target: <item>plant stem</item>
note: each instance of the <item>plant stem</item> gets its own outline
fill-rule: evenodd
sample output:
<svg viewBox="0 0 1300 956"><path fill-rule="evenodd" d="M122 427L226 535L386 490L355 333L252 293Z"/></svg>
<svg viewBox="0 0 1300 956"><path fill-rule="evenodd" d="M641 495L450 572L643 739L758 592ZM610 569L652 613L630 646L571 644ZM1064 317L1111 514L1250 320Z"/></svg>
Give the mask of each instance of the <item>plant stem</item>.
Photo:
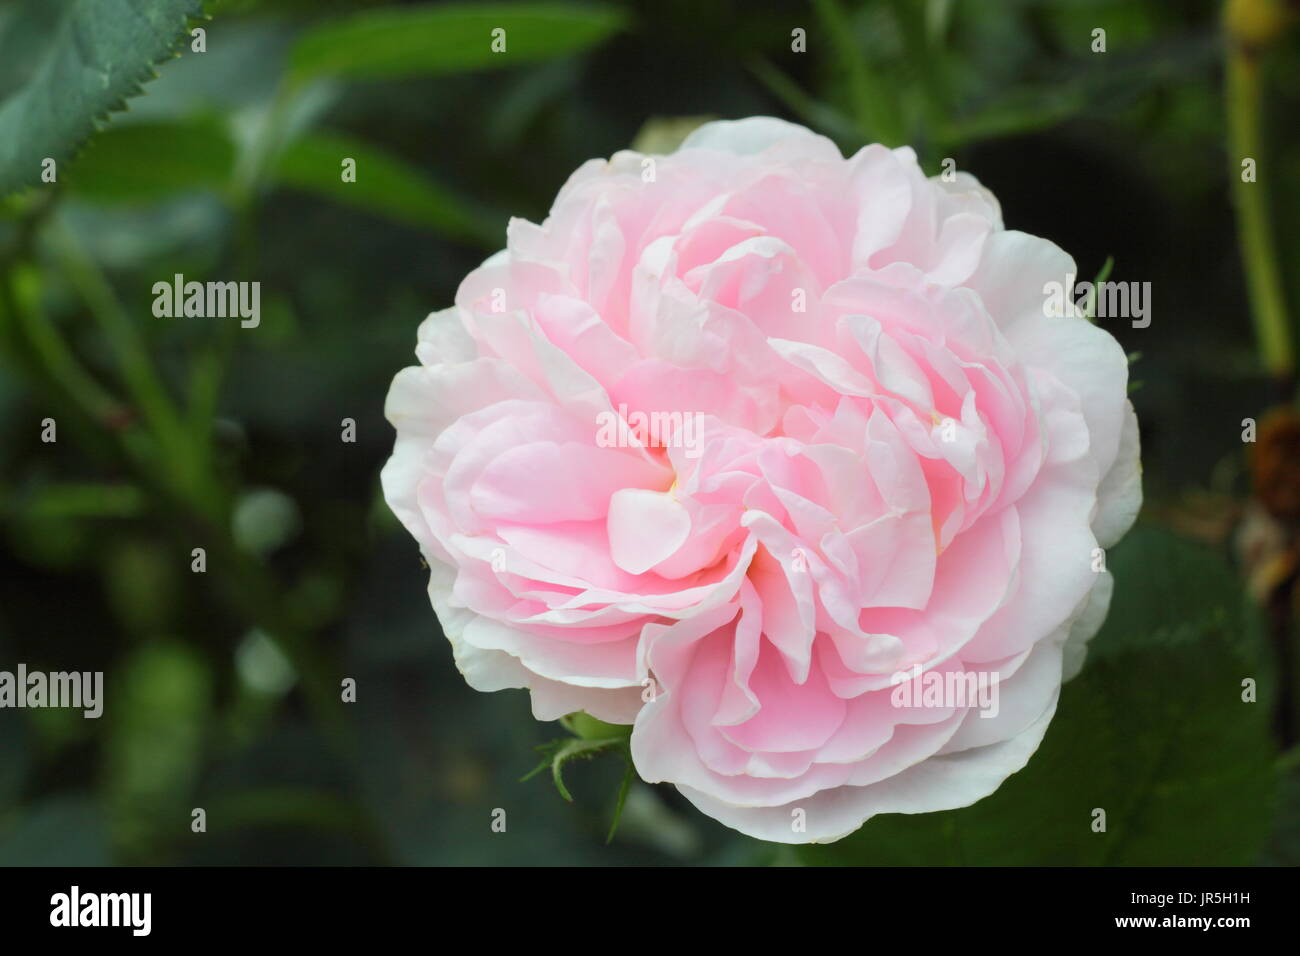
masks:
<svg viewBox="0 0 1300 956"><path fill-rule="evenodd" d="M78 361L47 316L41 313L32 296L21 296L26 301L20 305L13 276L8 270L0 274L0 311L15 319L52 380L93 420L102 425L121 420L125 411L122 405L102 387Z"/></svg>
<svg viewBox="0 0 1300 956"><path fill-rule="evenodd" d="M1229 139L1230 173L1238 217L1240 252L1245 272L1256 338L1262 365L1288 394L1293 384L1294 356L1290 322L1287 314L1274 238L1269 219L1267 191L1264 181L1246 182L1241 181L1241 161L1247 158L1255 159L1258 168L1261 155L1260 120L1262 109L1261 67L1258 50L1229 40L1227 59L1227 112Z"/></svg>
<svg viewBox="0 0 1300 956"><path fill-rule="evenodd" d="M179 494L211 519L221 520L223 507L223 496L209 466L206 442L196 440L153 365L145 344L103 273L64 225L52 221L48 230L50 244L68 280L82 297L109 343L131 397L138 406L162 452L161 460L156 463L177 485Z"/></svg>

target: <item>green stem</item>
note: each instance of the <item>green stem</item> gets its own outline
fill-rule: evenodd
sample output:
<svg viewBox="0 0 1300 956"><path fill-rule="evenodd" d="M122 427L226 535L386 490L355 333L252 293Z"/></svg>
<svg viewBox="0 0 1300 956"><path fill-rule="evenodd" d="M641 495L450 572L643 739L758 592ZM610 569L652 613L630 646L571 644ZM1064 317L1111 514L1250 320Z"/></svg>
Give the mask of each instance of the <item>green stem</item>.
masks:
<svg viewBox="0 0 1300 956"><path fill-rule="evenodd" d="M239 326L234 323L223 323L202 345L191 366L190 379L190 419L197 436L210 446L222 387L234 353ZM252 194L238 192L232 202L236 224L236 247L231 262L237 274L244 279L253 274L257 256L256 214Z"/></svg>
<svg viewBox="0 0 1300 956"><path fill-rule="evenodd" d="M1294 352L1274 238L1269 219L1267 191L1263 181L1241 182L1241 163L1244 158L1253 158L1258 166L1261 155L1260 121L1262 108L1261 67L1257 51L1230 41L1227 58L1227 102L1229 137L1230 173L1238 217L1240 252L1245 270L1255 334L1262 362L1268 374L1289 389L1294 370Z"/></svg>
<svg viewBox="0 0 1300 956"><path fill-rule="evenodd" d="M106 338L117 362L126 386L163 453L158 466L169 474L178 487L178 493L211 518L220 519L223 497L209 465L205 442L196 440L155 369L143 340L102 272L65 226L53 221L48 230L50 244L68 280L82 297Z"/></svg>
<svg viewBox="0 0 1300 956"><path fill-rule="evenodd" d="M21 304L10 271L0 273L0 311L15 319L51 379L93 420L102 425L124 419L124 408L84 369L47 316L40 312L35 296L23 295Z"/></svg>
<svg viewBox="0 0 1300 956"><path fill-rule="evenodd" d="M53 250L66 277L83 299L101 328L118 363L125 383L144 414L163 440L179 426L179 418L174 412L164 386L152 367L148 352L109 284L89 255L85 253L69 230L60 224L52 224L47 232Z"/></svg>

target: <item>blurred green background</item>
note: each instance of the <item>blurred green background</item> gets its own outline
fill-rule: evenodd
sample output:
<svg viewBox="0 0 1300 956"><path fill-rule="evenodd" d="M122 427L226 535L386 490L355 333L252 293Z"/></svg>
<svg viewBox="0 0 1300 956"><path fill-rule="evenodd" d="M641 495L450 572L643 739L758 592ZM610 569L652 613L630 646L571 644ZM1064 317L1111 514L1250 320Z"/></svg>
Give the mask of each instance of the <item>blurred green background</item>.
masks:
<svg viewBox="0 0 1300 956"><path fill-rule="evenodd" d="M1292 416L1295 326L1284 305L1300 301L1300 38L1284 3L1237 3L1228 39L1219 2L880 0L465 4L387 4L339 0L38 0L0 5L0 669L103 670L108 689L101 720L64 710L0 710L0 864L1300 863L1294 650L1300 443ZM1152 282L1151 327L1101 319L1133 356L1134 399L1142 426L1147 504L1137 529L1107 559L1119 582L1110 619L1031 765L976 807L924 817L882 817L833 847L780 849L743 838L697 813L670 789L634 785L613 843L604 843L622 766L607 755L568 769L572 806L543 777L521 784L539 745L566 732L532 720L523 691L481 695L464 686L429 606L417 548L384 507L376 478L394 437L381 412L391 375L412 362L417 322L450 303L460 278L502 244L509 215L541 221L561 183L582 161L630 146L667 149L700 117L786 116L829 135L848 153L871 141L914 146L931 173L949 156L997 194L1008 226L1051 238L1074 255L1085 280L1113 261L1111 279ZM187 280L260 281L262 321L154 318L152 285L181 272ZM1240 156L1257 158L1258 182L1239 183ZM1260 442L1242 444L1243 418L1261 421ZM491 53L489 32L506 28L507 52ZM1107 808L1107 833L1092 832L1092 808ZM342 158L357 160L357 182L341 181ZM206 810L207 833L191 832L191 810ZM206 549L207 572L190 571L194 547ZM40 181L42 158L57 160L56 181ZM356 702L340 701L342 679L356 680ZM1244 678L1258 682L1256 703L1241 701ZM493 809L507 810L507 832L492 832ZM56 420L57 442L41 441L45 418Z"/></svg>

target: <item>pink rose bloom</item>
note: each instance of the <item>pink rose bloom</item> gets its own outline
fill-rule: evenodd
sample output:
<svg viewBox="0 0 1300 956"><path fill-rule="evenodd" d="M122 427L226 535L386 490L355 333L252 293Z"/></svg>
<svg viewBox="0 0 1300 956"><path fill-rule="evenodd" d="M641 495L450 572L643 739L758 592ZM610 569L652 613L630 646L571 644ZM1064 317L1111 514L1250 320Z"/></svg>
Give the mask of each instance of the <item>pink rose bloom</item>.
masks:
<svg viewBox="0 0 1300 956"><path fill-rule="evenodd" d="M1112 336L1081 318L1047 314L1045 285L1078 273L1071 258L1049 241L1003 228L997 201L969 175L927 180L911 150L869 146L846 160L829 140L778 119L754 118L703 125L670 157L623 152L584 164L563 188L543 225L512 219L506 247L463 280L453 308L431 315L419 329L418 365L396 375L386 405L398 442L382 474L385 497L431 564L430 596L464 677L479 690L528 687L539 720L578 710L633 727L631 753L644 780L673 782L701 811L749 835L779 842L834 841L880 812L918 813L965 806L985 796L1029 760L1110 601L1103 552L1131 525L1141 502L1136 419L1126 396L1127 358Z"/></svg>

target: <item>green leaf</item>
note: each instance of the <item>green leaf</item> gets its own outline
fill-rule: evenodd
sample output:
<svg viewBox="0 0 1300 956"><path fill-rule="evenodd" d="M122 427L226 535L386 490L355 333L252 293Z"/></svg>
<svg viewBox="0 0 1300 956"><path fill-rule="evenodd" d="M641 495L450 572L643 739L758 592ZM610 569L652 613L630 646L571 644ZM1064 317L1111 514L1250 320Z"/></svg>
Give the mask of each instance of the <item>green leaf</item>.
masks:
<svg viewBox="0 0 1300 956"><path fill-rule="evenodd" d="M544 755L539 764L521 778L521 782L529 780L547 768L551 770L553 781L561 797L568 802L573 802L573 797L563 780L563 768L574 759L590 759L599 753L608 750L626 750L627 744L625 737L589 740L578 738L555 740L535 748Z"/></svg>
<svg viewBox="0 0 1300 956"><path fill-rule="evenodd" d="M374 146L334 133L307 133L286 147L277 160L271 176L272 181L330 198L335 201L400 222L496 249L504 243L504 222L496 223L490 214L466 202L402 160ZM356 179L351 183L342 179L342 162L347 157L356 161Z"/></svg>
<svg viewBox="0 0 1300 956"><path fill-rule="evenodd" d="M63 15L63 3L44 0L24 0L0 9L0 100L5 99L24 84L29 76L33 74L39 65L43 51L37 38L53 35Z"/></svg>
<svg viewBox="0 0 1300 956"><path fill-rule="evenodd" d="M1270 829L1273 814L1275 749L1268 730L1271 688L1261 680L1258 704L1241 701L1241 680L1257 672L1235 631L1231 577L1213 555L1168 534L1146 530L1118 549L1111 565L1119 580L1112 619L1095 641L1083 673L1064 687L1054 719L1038 752L993 794L972 806L942 813L876 816L855 834L835 844L799 848L801 859L810 864L1129 865L1243 865L1253 862ZM1106 832L1093 831L1094 810L1106 811Z"/></svg>
<svg viewBox="0 0 1300 956"><path fill-rule="evenodd" d="M1113 255L1108 255L1093 282L1097 285L1107 281L1112 273L1114 265L1114 259Z"/></svg>
<svg viewBox="0 0 1300 956"><path fill-rule="evenodd" d="M624 25L623 12L608 7L561 4L504 3L500 4L443 4L369 11L314 27L302 36L291 54L290 75L297 83L323 75L343 75L367 78L389 78L511 66L572 53L594 46ZM504 30L505 52L493 52L494 30Z"/></svg>
<svg viewBox="0 0 1300 956"><path fill-rule="evenodd" d="M549 768L557 791L566 802L573 802L573 797L563 779L563 770L566 764L576 759L588 760L600 753L612 751L620 755L626 765L617 794L612 819L605 841L607 845L611 842L618 828L635 773L630 751L631 726L611 724L579 711L561 718L561 724L577 737L550 741L535 748L543 755L541 761L520 780L527 781Z"/></svg>
<svg viewBox="0 0 1300 956"><path fill-rule="evenodd" d="M632 760L627 758L625 769L616 798L616 803L609 830L605 841L607 845L612 842L622 818L628 796L635 774L635 769Z"/></svg>
<svg viewBox="0 0 1300 956"><path fill-rule="evenodd" d="M91 142L68 175L69 188L77 196L95 201L116 203L150 201L191 190L221 191L229 185L235 164L236 150L224 124L214 117L174 122L156 122L118 125L105 130Z"/></svg>
<svg viewBox="0 0 1300 956"><path fill-rule="evenodd" d="M1109 279L1114 267L1114 256L1108 255L1098 273L1092 282L1092 289L1087 302L1085 317L1090 321L1094 321L1097 300L1100 295L1099 287Z"/></svg>
<svg viewBox="0 0 1300 956"><path fill-rule="evenodd" d="M56 482L36 487L17 504L24 518L32 521L98 518L132 518L142 514L146 506L146 499L141 489L135 485L86 482Z"/></svg>
<svg viewBox="0 0 1300 956"><path fill-rule="evenodd" d="M1191 629L1208 625L1222 625L1243 658L1251 659L1256 649L1246 646L1238 618L1243 605L1241 583L1222 555L1210 547L1188 540L1162 528L1140 521L1118 545L1106 552L1106 565L1115 578L1115 590L1105 624L1088 649L1092 657L1147 647L1153 643L1179 639Z"/></svg>
<svg viewBox="0 0 1300 956"><path fill-rule="evenodd" d="M171 52L188 21L201 14L203 0L69 0L54 32L45 41L42 53L26 83L11 91L0 105L0 196L40 181L43 160L50 157L58 162L67 160L111 110L125 109L125 99L140 92L140 84L153 76L152 67Z"/></svg>

